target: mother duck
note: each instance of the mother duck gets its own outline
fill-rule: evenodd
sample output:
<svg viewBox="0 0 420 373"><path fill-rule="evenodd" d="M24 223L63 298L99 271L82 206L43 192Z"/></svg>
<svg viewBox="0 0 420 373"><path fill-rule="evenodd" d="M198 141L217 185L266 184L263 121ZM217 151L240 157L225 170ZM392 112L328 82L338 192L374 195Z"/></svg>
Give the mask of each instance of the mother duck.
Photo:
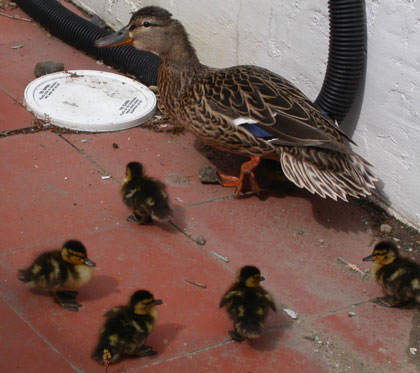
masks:
<svg viewBox="0 0 420 373"><path fill-rule="evenodd" d="M376 178L372 165L353 151L344 141L349 139L328 116L324 115L300 90L284 78L266 69L257 66L245 65L216 69L201 64L182 24L166 10L155 6L147 6L135 12L127 26L115 33L95 41L95 47L107 47L125 44L131 44L138 49L154 52L161 57L158 75L158 86L162 103L175 125L183 127L193 132L199 140L216 148L250 157L249 161L242 164L239 178L218 172L222 186L236 186L236 198L242 192L245 174L249 177L250 184L254 192L259 193L259 187L253 172L263 157L280 161L285 176L298 186L323 197L340 198L347 201L347 196L357 197L370 195Z"/></svg>

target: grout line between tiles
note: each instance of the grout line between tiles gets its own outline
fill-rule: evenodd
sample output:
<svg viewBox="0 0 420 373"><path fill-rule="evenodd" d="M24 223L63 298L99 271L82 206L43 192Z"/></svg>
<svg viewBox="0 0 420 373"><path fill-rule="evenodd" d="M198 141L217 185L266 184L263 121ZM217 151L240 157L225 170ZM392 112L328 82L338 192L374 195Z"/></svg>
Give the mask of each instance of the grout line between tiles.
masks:
<svg viewBox="0 0 420 373"><path fill-rule="evenodd" d="M306 318L306 321L312 322L329 316L338 314L346 310L356 308L361 305L367 304L376 298L372 298L367 300L356 303L353 303L349 305L346 305L342 307L320 314Z"/></svg>
<svg viewBox="0 0 420 373"><path fill-rule="evenodd" d="M208 351L231 343L235 343L231 338L222 342L199 348L195 350L188 352L166 359L143 366L141 368L151 367L159 364L168 362L176 360L184 357L193 356L202 352ZM284 324L275 325L265 329L265 334L271 334L271 333L289 326L290 323L282 323ZM132 371L139 369L137 368L132 368Z"/></svg>
<svg viewBox="0 0 420 373"><path fill-rule="evenodd" d="M193 356L197 354L202 352L211 350L234 342L234 341L230 339L212 345L203 347L192 351L188 352L166 359L156 362L142 366L140 369L144 368L149 367L155 366L159 364L168 362L176 360L185 357L189 356ZM137 368L132 368L131 371L137 370Z"/></svg>
<svg viewBox="0 0 420 373"><path fill-rule="evenodd" d="M120 185L122 183L97 162L89 155L85 153L82 149L79 148L75 145L69 140L62 136L61 134L57 134L60 139L61 137L61 139L72 147L84 157L87 159L105 175L110 175L111 179L115 181L116 183Z"/></svg>

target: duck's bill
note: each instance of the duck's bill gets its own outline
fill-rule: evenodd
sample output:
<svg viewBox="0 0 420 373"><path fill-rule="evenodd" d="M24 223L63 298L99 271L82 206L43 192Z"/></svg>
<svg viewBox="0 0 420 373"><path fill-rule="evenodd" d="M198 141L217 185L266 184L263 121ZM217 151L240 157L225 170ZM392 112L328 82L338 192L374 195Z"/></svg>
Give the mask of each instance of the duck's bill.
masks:
<svg viewBox="0 0 420 373"><path fill-rule="evenodd" d="M153 304L158 305L164 304L163 303L163 301L159 299L154 301L156 302Z"/></svg>
<svg viewBox="0 0 420 373"><path fill-rule="evenodd" d="M97 264L88 258L85 258L84 263L86 265L90 267L95 267L96 265Z"/></svg>
<svg viewBox="0 0 420 373"><path fill-rule="evenodd" d="M373 261L373 255L370 255L365 257L361 260L366 261Z"/></svg>
<svg viewBox="0 0 420 373"><path fill-rule="evenodd" d="M125 26L125 27L116 32L101 38L95 41L94 46L100 48L117 46L122 45L128 45L133 43L133 39L128 36L128 26Z"/></svg>

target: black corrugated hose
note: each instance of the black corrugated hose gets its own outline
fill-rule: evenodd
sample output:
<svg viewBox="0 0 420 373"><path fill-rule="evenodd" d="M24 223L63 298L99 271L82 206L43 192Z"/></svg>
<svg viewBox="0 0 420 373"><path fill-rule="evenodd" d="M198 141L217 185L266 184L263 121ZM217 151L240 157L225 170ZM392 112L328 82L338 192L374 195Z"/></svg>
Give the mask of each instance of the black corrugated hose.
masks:
<svg viewBox="0 0 420 373"><path fill-rule="evenodd" d="M364 72L366 51L366 25L364 0L329 0L330 30L329 54L325 78L320 92L315 102L318 106L330 116L340 122L344 119L351 106L356 95ZM156 85L158 68L160 60L158 56L148 52L139 51L131 46L122 46L110 48L94 48L94 41L110 33L78 16L63 6L57 0L14 0L20 8L54 35L76 48L82 50L109 65L135 76L146 85Z"/></svg>
<svg viewBox="0 0 420 373"><path fill-rule="evenodd" d="M330 33L328 63L323 85L315 103L331 117L339 122L343 120L350 109L357 93L363 76L365 68L367 41L367 37L365 7L364 0L329 0Z"/></svg>
<svg viewBox="0 0 420 373"><path fill-rule="evenodd" d="M98 59L102 60L105 64L110 65L135 76L142 82L147 85L157 85L157 76L160 59L157 55L149 52L139 51L132 46L121 46L110 48L94 48L94 41L111 33L75 14L55 0L13 0L24 12L38 22L52 34L72 46Z"/></svg>

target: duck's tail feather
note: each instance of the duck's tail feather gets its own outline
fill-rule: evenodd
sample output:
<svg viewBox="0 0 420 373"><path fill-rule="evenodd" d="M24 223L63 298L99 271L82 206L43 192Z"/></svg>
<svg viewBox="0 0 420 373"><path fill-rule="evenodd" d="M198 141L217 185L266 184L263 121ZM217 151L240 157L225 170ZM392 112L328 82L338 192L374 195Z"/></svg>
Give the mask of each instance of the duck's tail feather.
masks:
<svg viewBox="0 0 420 373"><path fill-rule="evenodd" d="M235 331L242 336L251 339L259 338L262 335L263 331L263 324L260 322L252 322L242 321L235 324Z"/></svg>
<svg viewBox="0 0 420 373"><path fill-rule="evenodd" d="M316 193L324 198L327 196L335 200L339 198L347 202L347 195L358 198L364 196L371 195L371 189L375 188L374 182L378 180L375 174L373 165L357 154L353 153L347 154L325 150L317 148L302 147L300 148L291 148L283 149L280 155L280 160L283 171L287 178L301 188L305 188L312 193Z"/></svg>
<svg viewBox="0 0 420 373"><path fill-rule="evenodd" d="M30 272L30 270L26 269L19 269L18 272L17 276L19 280L25 283L28 283L30 280L29 276Z"/></svg>
<svg viewBox="0 0 420 373"><path fill-rule="evenodd" d="M167 221L171 216L173 212L171 208L168 203L162 203L154 207L152 213L152 217L159 221Z"/></svg>

